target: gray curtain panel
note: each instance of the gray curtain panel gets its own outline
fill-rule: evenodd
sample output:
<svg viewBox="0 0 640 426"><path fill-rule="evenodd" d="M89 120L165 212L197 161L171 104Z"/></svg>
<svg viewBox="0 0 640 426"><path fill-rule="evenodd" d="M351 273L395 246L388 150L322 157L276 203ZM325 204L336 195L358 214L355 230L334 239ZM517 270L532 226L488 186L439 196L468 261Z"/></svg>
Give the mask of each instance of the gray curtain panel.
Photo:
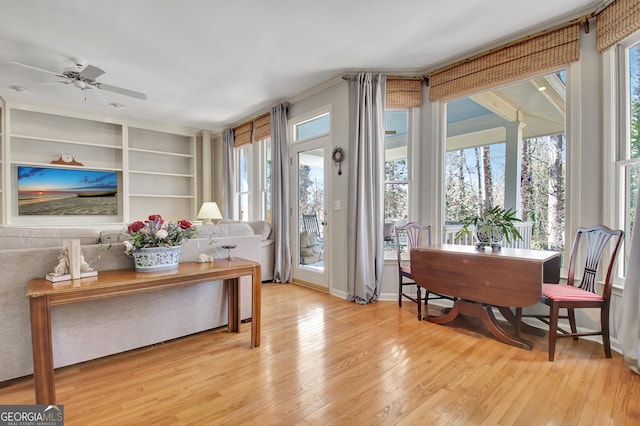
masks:
<svg viewBox="0 0 640 426"><path fill-rule="evenodd" d="M347 282L348 300L361 304L374 302L378 299L381 287L384 258L383 236L384 216L383 192L384 188L384 116L386 79L382 74L360 73L349 78L349 146L348 217L347 242L348 271Z"/></svg>
<svg viewBox="0 0 640 426"><path fill-rule="evenodd" d="M288 283L291 279L292 273L291 245L290 238L291 233L289 212L290 206L289 153L287 135L287 104L282 103L273 107L271 113L272 173L272 224L275 235L274 258L274 282Z"/></svg>
<svg viewBox="0 0 640 426"><path fill-rule="evenodd" d="M233 219L234 213L234 184L235 180L234 161L234 136L233 129L227 128L222 132L223 142L223 175L224 173L223 186L224 207L223 216L227 219Z"/></svg>
<svg viewBox="0 0 640 426"><path fill-rule="evenodd" d="M630 250L622 300L621 316L618 328L618 334L622 347L624 358L631 370L640 375L640 314L639 310L640 304L640 209L636 208L635 215L634 228L632 235L628 241L631 245ZM640 187L638 190L638 197L640 197Z"/></svg>

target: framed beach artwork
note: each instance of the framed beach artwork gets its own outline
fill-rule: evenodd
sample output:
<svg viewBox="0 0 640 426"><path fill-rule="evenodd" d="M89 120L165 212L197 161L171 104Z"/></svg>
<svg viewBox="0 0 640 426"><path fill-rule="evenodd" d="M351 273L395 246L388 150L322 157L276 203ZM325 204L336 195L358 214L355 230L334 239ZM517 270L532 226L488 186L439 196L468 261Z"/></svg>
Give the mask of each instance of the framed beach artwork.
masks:
<svg viewBox="0 0 640 426"><path fill-rule="evenodd" d="M47 167L17 166L18 202L18 215L118 215L118 201L117 197L118 177L117 172Z"/></svg>

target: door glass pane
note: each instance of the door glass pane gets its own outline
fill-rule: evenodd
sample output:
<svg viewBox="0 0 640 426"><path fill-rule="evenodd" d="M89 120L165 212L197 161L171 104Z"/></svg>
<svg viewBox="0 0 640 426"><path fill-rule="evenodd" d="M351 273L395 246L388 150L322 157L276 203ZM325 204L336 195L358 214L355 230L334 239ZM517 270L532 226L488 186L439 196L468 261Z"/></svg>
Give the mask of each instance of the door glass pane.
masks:
<svg viewBox="0 0 640 426"><path fill-rule="evenodd" d="M324 208L324 148L319 148L298 153L298 200L299 246L300 250L299 263L300 267L313 268L320 270L324 269L324 228L323 224L325 215Z"/></svg>

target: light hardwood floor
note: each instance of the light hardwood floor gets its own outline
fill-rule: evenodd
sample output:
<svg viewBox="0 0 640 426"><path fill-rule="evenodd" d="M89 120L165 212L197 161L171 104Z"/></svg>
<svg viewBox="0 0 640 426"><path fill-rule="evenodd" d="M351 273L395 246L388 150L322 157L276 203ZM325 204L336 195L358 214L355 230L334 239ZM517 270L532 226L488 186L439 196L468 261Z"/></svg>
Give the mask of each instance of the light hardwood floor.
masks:
<svg viewBox="0 0 640 426"><path fill-rule="evenodd" d="M455 424L464 425L640 425L640 377L629 371L619 353L606 360L600 344L582 340L560 339L554 364L547 361L546 339L533 337L535 349L528 351L505 345L488 336L476 319L458 318L454 326L441 326L417 320L414 303L381 302L362 306L297 285L267 284L263 286L262 346L249 349L250 324L243 324L241 334L228 334L225 329L206 332L130 352L56 370L58 403L64 404L66 425L228 424L291 425ZM34 400L32 380L26 377L0 389L0 404L32 404Z"/></svg>

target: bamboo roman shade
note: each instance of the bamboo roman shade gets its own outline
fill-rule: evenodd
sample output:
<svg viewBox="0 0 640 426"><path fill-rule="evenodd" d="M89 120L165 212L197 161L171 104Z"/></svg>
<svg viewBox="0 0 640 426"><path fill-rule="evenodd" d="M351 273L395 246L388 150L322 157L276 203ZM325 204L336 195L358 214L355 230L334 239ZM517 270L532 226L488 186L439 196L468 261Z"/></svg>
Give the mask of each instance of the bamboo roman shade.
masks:
<svg viewBox="0 0 640 426"><path fill-rule="evenodd" d="M615 0L597 14L596 39L596 43L597 49L601 52L605 50L619 42L636 31L640 29L640 0Z"/></svg>
<svg viewBox="0 0 640 426"><path fill-rule="evenodd" d="M259 117L253 121L253 127L254 131L253 138L254 141L261 141L271 137L271 128L270 123L271 119L271 115L272 114L268 113L260 117Z"/></svg>
<svg viewBox="0 0 640 426"><path fill-rule="evenodd" d="M399 79L387 78L386 83L386 109L403 109L421 106L421 97L422 81L414 79Z"/></svg>
<svg viewBox="0 0 640 426"><path fill-rule="evenodd" d="M244 145L252 142L252 129L253 123L249 122L238 126L233 129L234 133L234 146L236 147Z"/></svg>
<svg viewBox="0 0 640 426"><path fill-rule="evenodd" d="M436 71L429 75L430 83L430 100L446 100L462 96L480 90L485 89L535 75L547 70L579 60L580 51L579 46L580 27L579 23L574 23L565 27L540 33L498 48L461 62Z"/></svg>
<svg viewBox="0 0 640 426"><path fill-rule="evenodd" d="M259 117L252 121L246 122L235 127L234 129L234 146L236 147L251 143L255 141L261 141L270 137L271 130L270 123L270 112Z"/></svg>

